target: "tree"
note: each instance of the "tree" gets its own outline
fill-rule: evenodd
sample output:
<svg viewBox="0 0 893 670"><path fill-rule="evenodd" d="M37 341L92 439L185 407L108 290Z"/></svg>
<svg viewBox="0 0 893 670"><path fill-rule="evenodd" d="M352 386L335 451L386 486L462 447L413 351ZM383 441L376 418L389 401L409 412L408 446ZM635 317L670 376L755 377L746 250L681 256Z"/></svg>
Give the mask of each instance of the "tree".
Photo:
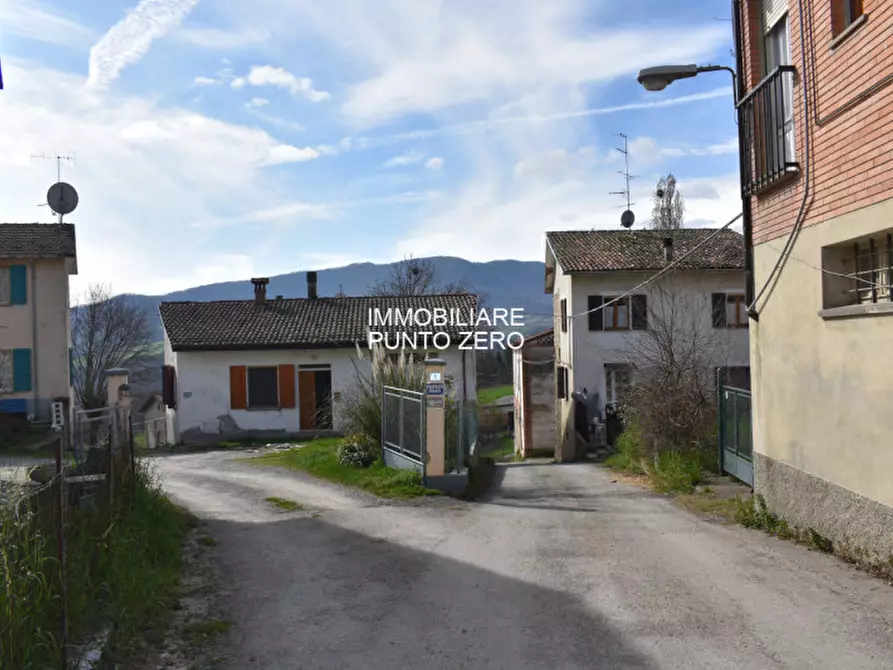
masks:
<svg viewBox="0 0 893 670"><path fill-rule="evenodd" d="M674 175L670 174L659 179L653 197L653 207L651 221L651 227L655 229L670 230L682 228L684 223L685 207L684 200L681 194L676 188L676 181Z"/></svg>
<svg viewBox="0 0 893 670"><path fill-rule="evenodd" d="M430 259L417 259L410 256L402 261L393 264L390 269L390 274L388 278L377 282L370 288L369 294L373 296L408 296L459 293L464 293L468 291L467 285L463 282L441 282L434 264Z"/></svg>
<svg viewBox="0 0 893 670"><path fill-rule="evenodd" d="M148 361L153 354L154 344L150 315L147 309L123 295L113 296L107 287L98 284L90 286L84 297L72 312L72 358L74 389L78 405L84 409L96 409L104 407L116 400L107 398L105 374L107 370L115 368L129 368L132 378L149 374Z"/></svg>

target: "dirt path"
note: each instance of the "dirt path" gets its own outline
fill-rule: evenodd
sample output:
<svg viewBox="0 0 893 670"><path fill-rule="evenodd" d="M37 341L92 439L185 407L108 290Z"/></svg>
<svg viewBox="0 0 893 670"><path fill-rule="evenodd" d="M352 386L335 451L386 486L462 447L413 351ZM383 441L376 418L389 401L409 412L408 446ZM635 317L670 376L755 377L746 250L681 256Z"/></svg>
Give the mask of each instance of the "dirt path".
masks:
<svg viewBox="0 0 893 670"><path fill-rule="evenodd" d="M172 494L207 522L207 529L218 543L213 551L232 628L222 637L219 652L227 668L351 669L440 668L570 669L575 668L835 668L893 668L893 589L832 558L749 530L712 524L636 487L611 482L611 475L593 465L506 464L501 489L483 503L385 504L376 499L289 472L255 468L218 453L159 458L156 462ZM284 513L263 500L272 495L303 503L303 510Z"/></svg>

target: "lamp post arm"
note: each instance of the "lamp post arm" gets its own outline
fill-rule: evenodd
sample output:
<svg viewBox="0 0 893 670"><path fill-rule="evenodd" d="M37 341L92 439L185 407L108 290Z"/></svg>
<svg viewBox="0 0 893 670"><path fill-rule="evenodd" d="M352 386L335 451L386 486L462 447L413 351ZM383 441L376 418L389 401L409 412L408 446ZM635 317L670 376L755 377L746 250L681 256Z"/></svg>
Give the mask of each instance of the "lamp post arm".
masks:
<svg viewBox="0 0 893 670"><path fill-rule="evenodd" d="M732 78L735 103L737 105L739 93L737 83L737 75L734 69L728 66L710 65L705 66L700 66L698 69L699 72L703 72L726 71L730 73Z"/></svg>

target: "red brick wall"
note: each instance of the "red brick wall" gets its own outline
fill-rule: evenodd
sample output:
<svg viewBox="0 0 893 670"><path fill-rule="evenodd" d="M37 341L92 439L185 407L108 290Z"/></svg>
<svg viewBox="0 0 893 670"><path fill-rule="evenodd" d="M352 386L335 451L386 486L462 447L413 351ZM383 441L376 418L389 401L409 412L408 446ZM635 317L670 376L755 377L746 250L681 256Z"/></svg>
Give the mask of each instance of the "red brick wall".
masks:
<svg viewBox="0 0 893 670"><path fill-rule="evenodd" d="M805 160L805 131L809 128L811 144L810 204L803 226L809 226L893 197L893 0L864 0L864 11L869 19L832 51L832 13L836 0L788 0L792 63L797 71L794 88L794 105L797 159L802 173L794 180L757 195L753 201L754 244L787 235L794 225L803 195ZM760 0L742 0L745 72L748 90L762 79L762 40L760 26ZM807 76L809 84L809 119L804 119L802 47L799 2L803 2ZM888 84L849 110L829 118L835 111L887 77L891 78Z"/></svg>

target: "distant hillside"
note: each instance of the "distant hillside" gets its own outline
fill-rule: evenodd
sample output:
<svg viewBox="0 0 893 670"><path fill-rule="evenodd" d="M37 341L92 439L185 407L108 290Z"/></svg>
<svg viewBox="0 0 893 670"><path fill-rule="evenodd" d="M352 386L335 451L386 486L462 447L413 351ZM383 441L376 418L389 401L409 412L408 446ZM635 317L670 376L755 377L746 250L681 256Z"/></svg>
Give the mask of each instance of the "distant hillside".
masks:
<svg viewBox="0 0 893 670"><path fill-rule="evenodd" d="M523 308L525 312L525 334L541 331L551 326L552 297L544 293L544 263L506 260L477 263L454 257L434 257L427 259L437 268L438 280L443 283L463 283L484 297L489 308ZM154 313L155 337L159 341L164 338L157 307L163 301L205 301L253 298L253 288L249 279L195 287L159 296L131 294L127 297ZM393 264L358 263L343 267L318 271L318 294L323 297L336 295L340 290L349 296L365 296L374 283L389 278ZM269 278L268 297L273 298L278 295L288 298L306 297L306 271L299 271ZM159 371L134 384L134 392L142 394L154 390L160 390L160 369L163 361L160 350L148 366Z"/></svg>

